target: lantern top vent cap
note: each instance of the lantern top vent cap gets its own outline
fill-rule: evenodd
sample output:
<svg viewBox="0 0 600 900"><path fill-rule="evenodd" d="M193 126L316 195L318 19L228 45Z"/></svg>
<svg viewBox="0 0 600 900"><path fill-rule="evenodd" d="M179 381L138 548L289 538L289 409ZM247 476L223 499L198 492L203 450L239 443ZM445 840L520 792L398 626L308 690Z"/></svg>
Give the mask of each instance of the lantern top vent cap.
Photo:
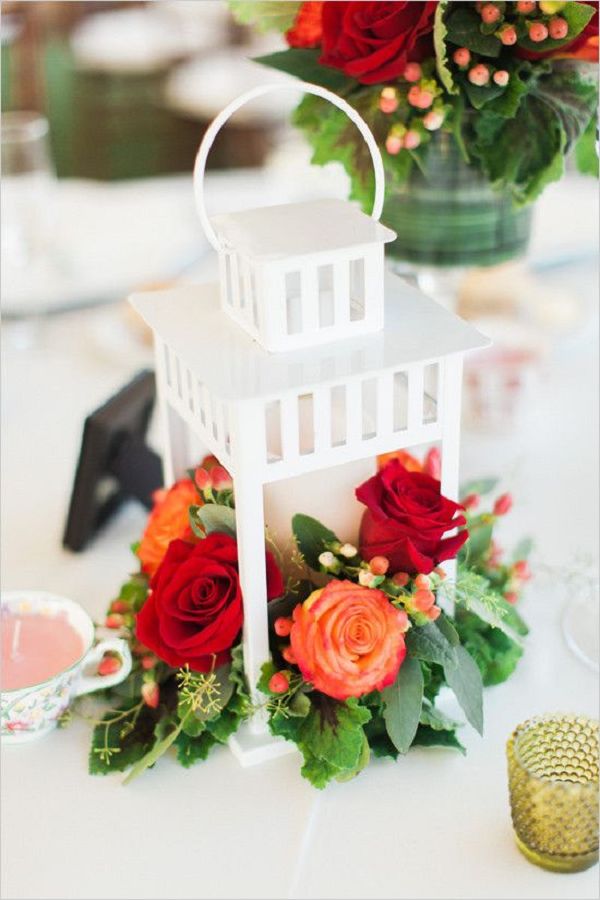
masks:
<svg viewBox="0 0 600 900"><path fill-rule="evenodd" d="M347 201L334 199L322 199L306 202L285 204L218 215L210 219L224 250L232 250L251 258L267 262L325 252L332 252L360 245L389 242L395 239L396 233L360 211L357 206Z"/></svg>

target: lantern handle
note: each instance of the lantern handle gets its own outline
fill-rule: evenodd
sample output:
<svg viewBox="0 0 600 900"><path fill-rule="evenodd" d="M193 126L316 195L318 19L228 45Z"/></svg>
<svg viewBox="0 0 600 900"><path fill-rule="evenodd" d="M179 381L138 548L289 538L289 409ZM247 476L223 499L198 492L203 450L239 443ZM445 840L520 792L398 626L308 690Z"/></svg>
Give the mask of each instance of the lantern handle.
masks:
<svg viewBox="0 0 600 900"><path fill-rule="evenodd" d="M348 118L355 124L366 143L371 156L375 177L375 192L371 218L379 220L383 208L385 179L381 154L370 128L357 111L346 101L331 91L318 85L306 82L291 82L274 82L256 87L242 94L228 104L214 119L208 127L203 137L196 156L194 168L194 191L197 211L206 235L212 246L218 251L222 249L218 238L210 222L205 206L204 177L208 155L219 131L227 121L237 110L250 101L276 90L285 89L301 90L327 100L347 114Z"/></svg>

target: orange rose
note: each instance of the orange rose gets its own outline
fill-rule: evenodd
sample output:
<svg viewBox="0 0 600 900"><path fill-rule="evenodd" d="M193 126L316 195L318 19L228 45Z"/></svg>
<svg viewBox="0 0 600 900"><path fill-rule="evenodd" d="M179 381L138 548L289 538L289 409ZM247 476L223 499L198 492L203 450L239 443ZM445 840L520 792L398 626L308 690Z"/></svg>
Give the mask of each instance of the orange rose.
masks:
<svg viewBox="0 0 600 900"><path fill-rule="evenodd" d="M407 626L407 615L393 607L384 593L378 589L368 588L346 581L331 580L325 588L314 591L306 601L295 607L290 637L292 650L303 677L322 693L339 700L361 696L374 690L381 690L393 682L404 659L406 652L403 634Z"/></svg>
<svg viewBox="0 0 600 900"><path fill-rule="evenodd" d="M163 559L171 541L176 539L193 540L194 536L189 521L189 507L193 505L202 505L202 501L191 479L183 479L173 485L170 489L157 491L154 496L155 505L151 513L137 552L141 562L143 571L152 577Z"/></svg>

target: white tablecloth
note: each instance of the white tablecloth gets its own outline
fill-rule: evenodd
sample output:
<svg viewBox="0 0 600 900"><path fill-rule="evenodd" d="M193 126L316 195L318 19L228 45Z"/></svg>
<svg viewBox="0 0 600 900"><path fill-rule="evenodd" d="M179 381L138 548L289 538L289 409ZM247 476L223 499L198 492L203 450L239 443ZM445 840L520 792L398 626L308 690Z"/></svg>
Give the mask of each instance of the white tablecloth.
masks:
<svg viewBox="0 0 600 900"><path fill-rule="evenodd" d="M530 865L515 848L510 825L503 744L514 726L532 715L555 710L597 714L597 679L565 646L559 619L569 591L559 574L578 557L597 554L597 347L594 322L589 323L561 340L548 362L527 416L512 434L495 436L464 432L462 470L465 477L501 472L515 497L515 509L502 529L507 542L525 532L536 537L536 561L554 569L531 586L521 608L533 631L515 677L485 694L486 725L483 740L465 727L466 758L448 751L418 749L396 763L377 760L355 781L318 792L299 777L299 760L294 754L244 771L225 747L217 750L207 762L185 772L170 757L125 789L118 778L87 775L88 727L81 721L41 742L2 750L2 894L8 898L491 898L596 898L597 869L575 875L554 875ZM121 310L75 312L43 323L37 345L25 353L13 346L14 325L5 326L2 420L3 530L3 586L43 588L75 598L99 618L132 563L128 548L144 524L144 512L129 504L82 555L61 550L61 533L85 414L92 410L135 371L144 353L121 352ZM581 263L561 276L568 287L594 305L595 266ZM115 350L105 343L113 328Z"/></svg>

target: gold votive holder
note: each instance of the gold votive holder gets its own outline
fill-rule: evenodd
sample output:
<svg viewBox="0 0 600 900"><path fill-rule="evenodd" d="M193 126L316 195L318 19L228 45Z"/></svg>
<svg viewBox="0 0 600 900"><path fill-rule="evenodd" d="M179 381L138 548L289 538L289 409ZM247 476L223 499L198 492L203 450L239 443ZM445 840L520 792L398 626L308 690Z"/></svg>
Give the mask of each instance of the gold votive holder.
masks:
<svg viewBox="0 0 600 900"><path fill-rule="evenodd" d="M532 719L518 726L507 743L509 787L512 821L518 847L530 861L546 869L559 872L574 872L586 869L598 861L598 820L599 726L597 721L582 716L552 715Z"/></svg>

